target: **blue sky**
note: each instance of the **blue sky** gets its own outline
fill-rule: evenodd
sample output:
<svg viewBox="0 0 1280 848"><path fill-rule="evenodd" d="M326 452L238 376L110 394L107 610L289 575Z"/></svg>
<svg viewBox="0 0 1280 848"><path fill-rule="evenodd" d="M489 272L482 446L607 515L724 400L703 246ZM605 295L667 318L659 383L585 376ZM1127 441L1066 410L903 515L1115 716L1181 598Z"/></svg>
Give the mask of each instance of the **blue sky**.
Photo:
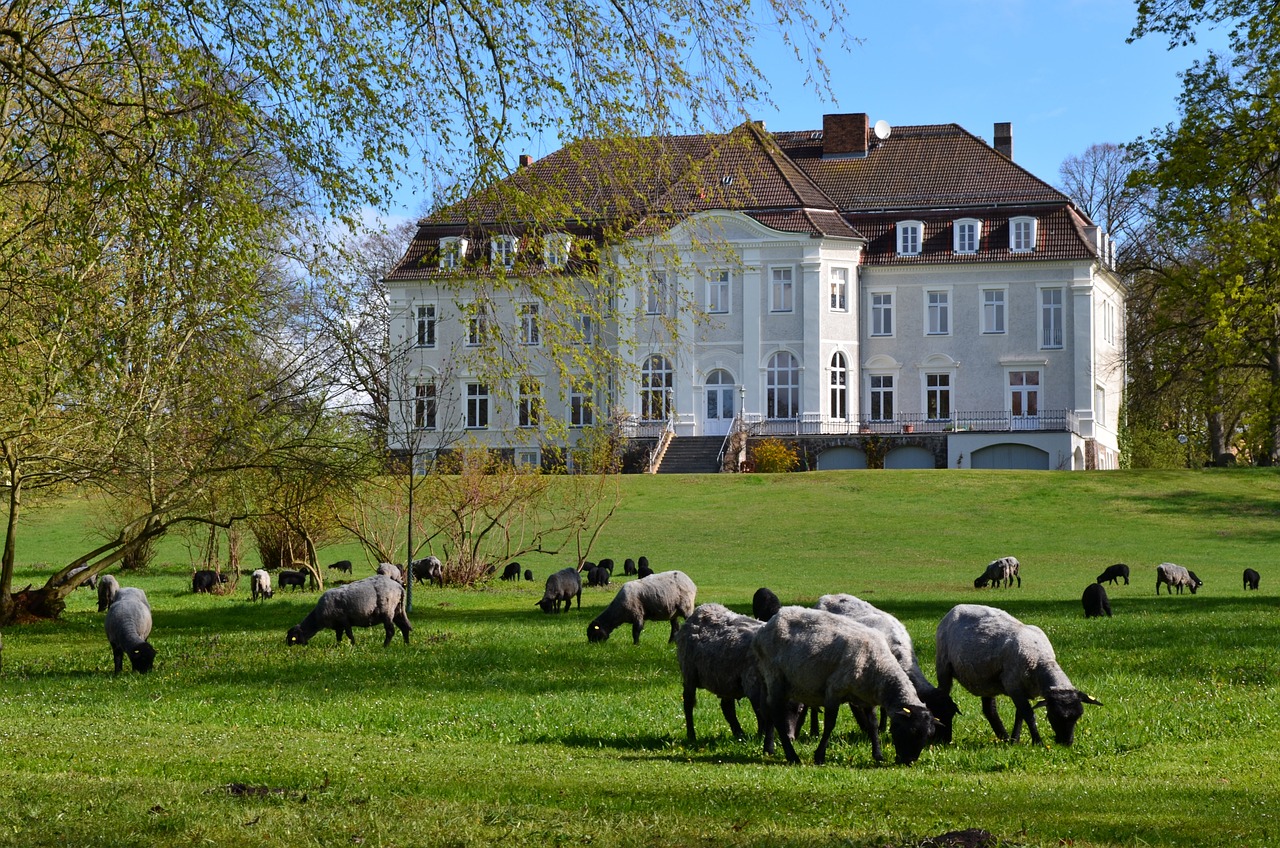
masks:
<svg viewBox="0 0 1280 848"><path fill-rule="evenodd" d="M1134 18L1133 0L915 0L909 4L846 0L850 14L845 29L860 41L844 51L825 54L832 71L834 104L804 86L804 71L779 44L762 41L755 48L769 78L776 107L754 108L751 115L772 130L820 130L824 113L867 112L872 122L882 119L893 125L956 123L990 142L994 122L1012 122L1015 161L1052 185L1057 183L1060 162L1100 142L1125 143L1177 120L1178 75L1212 46L1220 50L1226 41L1221 32L1207 33L1199 45L1170 51L1159 35L1126 45ZM413 216L422 204L405 189L398 214ZM553 151L529 150L537 157Z"/></svg>

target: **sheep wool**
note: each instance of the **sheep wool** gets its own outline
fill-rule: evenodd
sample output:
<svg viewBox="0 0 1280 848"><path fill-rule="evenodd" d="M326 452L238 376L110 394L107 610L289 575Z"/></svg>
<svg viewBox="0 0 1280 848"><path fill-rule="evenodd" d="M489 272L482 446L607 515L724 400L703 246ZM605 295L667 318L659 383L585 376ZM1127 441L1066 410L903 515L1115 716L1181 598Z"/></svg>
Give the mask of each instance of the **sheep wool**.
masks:
<svg viewBox="0 0 1280 848"><path fill-rule="evenodd" d="M256 601L266 598L272 598L273 594L270 575L265 569L257 569L252 572L251 577L251 600Z"/></svg>
<svg viewBox="0 0 1280 848"><path fill-rule="evenodd" d="M668 620L671 624L669 642L674 642L679 628L679 619L688 617L694 611L697 589L693 581L681 571L675 570L653 574L624 584L604 611L590 623L587 633L589 642L599 642L607 640L612 631L624 623L632 623L633 644L638 645L641 633L647 620Z"/></svg>
<svg viewBox="0 0 1280 848"><path fill-rule="evenodd" d="M118 593L120 587L116 578L111 575L104 575L99 580L97 589L98 597L98 611L102 612L106 611Z"/></svg>
<svg viewBox="0 0 1280 848"><path fill-rule="evenodd" d="M564 602L564 611L569 611L572 606L572 601L576 596L580 610L582 586L581 577L577 569L570 567L559 570L548 577L546 582L543 599L534 603L545 613L560 613L560 603Z"/></svg>
<svg viewBox="0 0 1280 848"><path fill-rule="evenodd" d="M676 639L677 659L683 682L683 701L688 742L696 742L693 716L697 689L704 689L719 698L723 714L736 739L745 738L736 714L736 700L748 698L756 715L759 729L762 733L766 727L763 706L764 689L751 647L752 639L763 623L755 618L735 613L720 604L711 603L698 606L679 629Z"/></svg>
<svg viewBox="0 0 1280 848"><path fill-rule="evenodd" d="M152 616L148 598L143 590L131 586L119 589L107 610L105 629L108 641L112 649L115 673L119 674L123 667L123 657L127 654L134 672L147 673L153 668L156 651L147 641L152 631Z"/></svg>
<svg viewBox="0 0 1280 848"><path fill-rule="evenodd" d="M397 581L387 575L377 575L328 590L322 594L315 607L300 623L289 630L286 636L286 645L304 645L319 631L333 629L340 645L344 634L354 646L353 627L367 628L381 623L385 629L384 647L390 645L397 627L402 632L405 644L409 644L409 633L413 629L402 607L404 589Z"/></svg>

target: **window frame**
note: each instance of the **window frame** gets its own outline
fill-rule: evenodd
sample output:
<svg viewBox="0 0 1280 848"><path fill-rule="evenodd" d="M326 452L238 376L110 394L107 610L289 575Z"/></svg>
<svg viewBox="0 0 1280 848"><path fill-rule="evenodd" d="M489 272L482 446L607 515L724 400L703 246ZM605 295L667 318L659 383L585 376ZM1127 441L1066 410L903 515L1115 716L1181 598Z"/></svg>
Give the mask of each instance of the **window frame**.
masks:
<svg viewBox="0 0 1280 848"><path fill-rule="evenodd" d="M487 384L480 382L467 382L465 390L465 430L489 430L490 414L490 396Z"/></svg>
<svg viewBox="0 0 1280 848"><path fill-rule="evenodd" d="M512 235L501 235L490 238L490 261L492 266L510 269L514 267L515 260L519 247L519 238Z"/></svg>
<svg viewBox="0 0 1280 848"><path fill-rule="evenodd" d="M438 428L438 396L436 382L433 378L425 381L415 382L414 392L413 424L415 430L432 431Z"/></svg>
<svg viewBox="0 0 1280 848"><path fill-rule="evenodd" d="M833 352L828 369L829 402L828 413L829 419L839 421L849 421L848 388L848 379L849 373L848 358L843 351L838 350Z"/></svg>
<svg viewBox="0 0 1280 848"><path fill-rule="evenodd" d="M923 252L924 232L924 225L922 221L916 220L906 220L895 223L897 256L919 256Z"/></svg>
<svg viewBox="0 0 1280 848"><path fill-rule="evenodd" d="M571 385L568 400L569 424L570 428L581 428L594 426L594 414L595 404L594 389L590 383L576 384Z"/></svg>
<svg viewBox="0 0 1280 848"><path fill-rule="evenodd" d="M1035 252L1038 240L1038 219L1033 216L1016 216L1009 219L1009 252L1022 254ZM1027 238L1020 237L1020 229L1023 225L1028 227Z"/></svg>
<svg viewBox="0 0 1280 848"><path fill-rule="evenodd" d="M799 358L789 350L781 350L773 353L768 360L766 368L766 407L765 412L767 420L796 420L800 417L802 397L802 366ZM793 375L793 381L785 384L778 381L778 377L785 375ZM779 361L782 356L789 357L788 367L783 368ZM788 415L779 415L780 410L793 413ZM786 408L782 409L784 399Z"/></svg>
<svg viewBox="0 0 1280 848"><path fill-rule="evenodd" d="M1065 288L1061 286L1040 286L1038 290L1038 332L1039 350L1065 350L1065 309L1066 303ZM1046 296L1051 293L1057 293L1058 303L1046 303ZM1056 344L1050 337L1056 329Z"/></svg>
<svg viewBox="0 0 1280 848"><path fill-rule="evenodd" d="M674 370L671 364L671 360L661 353L654 353L647 356L641 366L639 388L640 420L649 422L668 420L672 412L672 395L674 384ZM654 377L660 377L659 384L655 384ZM654 413L660 413L662 417L656 417ZM653 367L656 362L660 367Z"/></svg>
<svg viewBox="0 0 1280 848"><path fill-rule="evenodd" d="M981 248L982 226L981 220L974 218L962 218L953 221L953 253L960 255L973 255L979 252ZM963 239L962 234L968 228L972 228L972 247L966 247L962 245Z"/></svg>
<svg viewBox="0 0 1280 848"><path fill-rule="evenodd" d="M708 274L706 281L707 286L706 295L706 310L708 314L729 314L731 310L731 285L732 279L731 272L726 269L713 269Z"/></svg>
<svg viewBox="0 0 1280 848"><path fill-rule="evenodd" d="M983 335L1005 335L1008 331L1007 315L1008 311L1008 286L987 286L979 289L979 309L982 324L980 330ZM993 322L989 307L995 307L998 327L992 326ZM991 293L999 293L998 303L988 301L987 295Z"/></svg>
<svg viewBox="0 0 1280 848"><path fill-rule="evenodd" d="M543 247L543 257L544 263L548 268L561 269L567 266L572 246L572 236L566 233L552 233L545 237Z"/></svg>
<svg viewBox="0 0 1280 848"><path fill-rule="evenodd" d="M524 346L536 347L541 345L540 322L540 305L536 302L524 302L519 304L520 332L520 343Z"/></svg>
<svg viewBox="0 0 1280 848"><path fill-rule="evenodd" d="M439 253L438 260L438 269L445 271L457 270L465 256L469 243L465 237L441 237L438 242Z"/></svg>
<svg viewBox="0 0 1280 848"><path fill-rule="evenodd" d="M950 305L952 291L950 287L938 289L927 289L924 293L924 327L926 336L951 336ZM936 295L941 300L935 300Z"/></svg>
<svg viewBox="0 0 1280 848"><path fill-rule="evenodd" d="M466 347L479 347L483 346L490 331L490 310L487 303L483 301L474 301L469 309L471 313L468 317Z"/></svg>
<svg viewBox="0 0 1280 848"><path fill-rule="evenodd" d="M933 422L941 422L950 421L954 415L953 394L954 387L952 383L953 371L929 371L924 374L925 402L925 410L926 420Z"/></svg>
<svg viewBox="0 0 1280 848"><path fill-rule="evenodd" d="M438 309L436 303L417 304L415 322L415 347L429 349L436 347L437 341L436 325L438 320Z"/></svg>
<svg viewBox="0 0 1280 848"><path fill-rule="evenodd" d="M833 267L829 268L830 312L849 313L849 282L850 276L848 267Z"/></svg>
<svg viewBox="0 0 1280 848"><path fill-rule="evenodd" d="M880 290L869 292L870 303L868 312L870 325L868 329L868 336L875 338L894 338L894 311L895 291ZM887 298L887 303L876 304L876 298ZM877 324L881 325L877 332ZM887 330L883 325L888 324Z"/></svg>
<svg viewBox="0 0 1280 848"><path fill-rule="evenodd" d="M870 421L878 423L894 422L895 395L896 391L895 379L896 375L892 373L868 373L868 415ZM887 397L887 416L885 401Z"/></svg>
<svg viewBox="0 0 1280 848"><path fill-rule="evenodd" d="M794 266L779 266L770 268L770 313L781 314L795 313L795 271Z"/></svg>
<svg viewBox="0 0 1280 848"><path fill-rule="evenodd" d="M544 405L541 393L541 384L537 379L527 378L520 381L518 386L517 427L524 429L536 428L540 426L541 416L544 410Z"/></svg>
<svg viewBox="0 0 1280 848"><path fill-rule="evenodd" d="M665 315L668 311L669 284L666 270L651 270L648 276L648 282L645 297L645 314L650 316Z"/></svg>

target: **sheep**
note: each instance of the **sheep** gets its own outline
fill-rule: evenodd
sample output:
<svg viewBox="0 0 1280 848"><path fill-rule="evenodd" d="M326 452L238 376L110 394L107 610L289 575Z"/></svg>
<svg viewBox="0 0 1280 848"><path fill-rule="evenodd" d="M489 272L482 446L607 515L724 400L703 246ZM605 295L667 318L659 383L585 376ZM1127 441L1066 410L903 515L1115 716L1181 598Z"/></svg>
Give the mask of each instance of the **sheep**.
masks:
<svg viewBox="0 0 1280 848"><path fill-rule="evenodd" d="M226 583L228 579L226 575L220 574L214 570L210 569L202 569L194 571L192 579L192 593L212 593L219 584Z"/></svg>
<svg viewBox="0 0 1280 848"><path fill-rule="evenodd" d="M989 563L984 573L974 581L974 588L982 588L990 583L993 587L1006 586L1012 586L1016 578L1019 589L1021 585L1020 574L1020 565L1017 559L1011 556L1006 556Z"/></svg>
<svg viewBox="0 0 1280 848"><path fill-rule="evenodd" d="M377 567L376 574L389 577L402 585L405 583L403 572L398 565L388 562L383 562Z"/></svg>
<svg viewBox="0 0 1280 848"><path fill-rule="evenodd" d="M781 607L780 601L776 594L766 587L761 587L753 594L752 605L753 615L757 620L766 621L774 615Z"/></svg>
<svg viewBox="0 0 1280 848"><path fill-rule="evenodd" d="M72 582L78 578L81 574L89 570L89 566L85 565L81 565L73 568L59 581L55 585L62 586ZM95 575L90 575L81 582L75 588L87 587L91 589L96 589L96 581L97 579Z"/></svg>
<svg viewBox="0 0 1280 848"><path fill-rule="evenodd" d="M813 761L822 765L841 703L849 703L860 726L871 740L873 757L878 763L884 760L879 733L870 711L877 706L891 715L890 726L898 764L914 763L933 734L936 721L922 701L881 633L840 614L786 605L758 630L751 644L766 688L766 715L781 739L788 763L799 763L785 719L787 702L794 701L823 709L825 727ZM771 739L766 737L765 752L772 753Z"/></svg>
<svg viewBox="0 0 1280 848"><path fill-rule="evenodd" d="M624 561L623 572L624 576L633 576L637 574L637 568L635 560L631 558L626 558Z"/></svg>
<svg viewBox="0 0 1280 848"><path fill-rule="evenodd" d="M638 645L646 620L669 620L671 624L669 642L674 642L679 628L679 618L687 618L695 608L696 584L682 571L674 570L655 574L624 584L605 610L590 623L587 632L589 642L605 642L613 630L625 622L632 624L633 645Z"/></svg>
<svg viewBox="0 0 1280 848"><path fill-rule="evenodd" d="M1161 584L1168 586L1168 593L1172 594L1176 585L1178 594L1182 594L1183 587L1187 587L1193 595L1203 583L1194 573L1183 567L1175 564L1166 562L1161 564L1157 567L1156 582L1156 592L1158 596Z"/></svg>
<svg viewBox="0 0 1280 848"><path fill-rule="evenodd" d="M613 560L610 558L603 558L597 563L597 567L605 569L611 577L614 570L615 565Z"/></svg>
<svg viewBox="0 0 1280 848"><path fill-rule="evenodd" d="M576 596L580 610L582 587L581 578L578 570L572 567L567 567L556 572L548 577L545 586L543 598L534 604L545 613L560 613L560 602L564 603L564 611L569 611L572 607L572 601Z"/></svg>
<svg viewBox="0 0 1280 848"><path fill-rule="evenodd" d="M152 630L152 617L149 602L144 591L133 586L119 589L107 610L105 621L105 629L108 641L112 649L114 661L114 671L117 675L122 671L124 654L128 654L133 671L146 674L153 668L156 651L147 640Z"/></svg>
<svg viewBox="0 0 1280 848"><path fill-rule="evenodd" d="M520 576L520 564L517 562L513 562L506 565L500 578L502 581L518 581Z"/></svg>
<svg viewBox="0 0 1280 848"><path fill-rule="evenodd" d="M583 566L581 570L587 574L587 586L608 586L610 583L610 572L603 567L587 561Z"/></svg>
<svg viewBox="0 0 1280 848"><path fill-rule="evenodd" d="M526 569L523 574L523 577L526 582L532 582L534 579L533 573L531 569Z"/></svg>
<svg viewBox="0 0 1280 848"><path fill-rule="evenodd" d="M440 588L444 588L443 571L443 565L440 559L432 555L412 561L412 572L415 582L421 583L425 580L429 586L436 582Z"/></svg>
<svg viewBox="0 0 1280 848"><path fill-rule="evenodd" d="M1107 593L1099 581L1087 586L1082 595L1082 603L1084 610L1084 614L1086 618L1106 616L1112 618L1112 612Z"/></svg>
<svg viewBox="0 0 1280 848"><path fill-rule="evenodd" d="M327 566L328 569L335 569L341 572L349 574L352 573L353 565L350 560L341 560Z"/></svg>
<svg viewBox="0 0 1280 848"><path fill-rule="evenodd" d="M983 712L999 740L1018 741L1022 725L1026 722L1033 744L1042 744L1034 713L1035 708L1046 706L1049 720L1058 743L1068 747L1073 743L1075 725L1083 713L1083 704L1102 705L1097 700L1075 688L1057 662L1049 639L1039 627L1025 624L1002 610L980 605L960 604L949 611L938 624L936 635L936 670L939 689L949 694L954 680L981 699ZM999 694L1009 696L1015 705L1016 715L1012 736L1008 735L997 711L996 698ZM1033 706L1032 698L1044 698Z"/></svg>
<svg viewBox="0 0 1280 848"><path fill-rule="evenodd" d="M1258 590L1259 586L1260 576L1258 572L1251 568L1245 568L1243 574L1243 586L1244 590Z"/></svg>
<svg viewBox="0 0 1280 848"><path fill-rule="evenodd" d="M409 635L412 628L403 608L404 587L390 576L376 575L328 590L321 595L314 608L300 623L291 628L286 635L286 645L305 645L320 630L334 629L337 644L341 644L344 633L354 647L353 627L371 627L380 623L385 627L384 648L390 645L397 627L401 631L405 644L409 644Z"/></svg>
<svg viewBox="0 0 1280 848"><path fill-rule="evenodd" d="M270 575L265 569L255 569L251 575L251 600L256 601L265 598L272 598L273 594Z"/></svg>
<svg viewBox="0 0 1280 848"><path fill-rule="evenodd" d="M1101 584L1104 582L1108 582L1114 585L1119 578L1123 578L1125 586L1129 584L1130 569L1125 563L1117 563L1107 567L1096 579L1096 583Z"/></svg>
<svg viewBox="0 0 1280 848"><path fill-rule="evenodd" d="M97 586L98 602L98 611L101 612L107 610L119 591L120 586L116 578L112 575L103 575L100 579Z"/></svg>
<svg viewBox="0 0 1280 848"><path fill-rule="evenodd" d="M648 557L643 555L638 558L636 576L639 578L643 578L651 575L654 573L649 564Z"/></svg>
<svg viewBox="0 0 1280 848"><path fill-rule="evenodd" d="M720 604L709 603L698 606L679 629L676 640L677 659L683 680L683 700L687 737L690 744L696 741L693 715L697 689L704 689L719 697L722 712L735 738L746 738L736 714L736 700L748 698L756 715L759 729L763 733L767 725L764 713L764 689L751 647L752 638L763 624L757 619L735 613Z"/></svg>
<svg viewBox="0 0 1280 848"><path fill-rule="evenodd" d="M287 585L301 589L305 589L307 585L307 579L308 575L302 571L284 569L280 571L278 577L278 584L283 590Z"/></svg>

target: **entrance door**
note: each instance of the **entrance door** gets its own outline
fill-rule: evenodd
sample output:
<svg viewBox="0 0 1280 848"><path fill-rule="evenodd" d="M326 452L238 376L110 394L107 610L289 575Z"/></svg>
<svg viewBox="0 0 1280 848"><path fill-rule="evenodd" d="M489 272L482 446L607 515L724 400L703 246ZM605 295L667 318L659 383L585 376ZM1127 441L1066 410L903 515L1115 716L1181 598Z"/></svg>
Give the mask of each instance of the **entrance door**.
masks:
<svg viewBox="0 0 1280 848"><path fill-rule="evenodd" d="M1040 385L1040 373L1036 371L1014 371L1009 373L1010 383L1010 407L1012 430L1034 430L1039 428L1038 398Z"/></svg>
<svg viewBox="0 0 1280 848"><path fill-rule="evenodd" d="M705 388L706 396L706 414L703 431L707 435L724 435L728 433L735 414L735 396L737 388L730 374L722 369L717 369L708 375Z"/></svg>

